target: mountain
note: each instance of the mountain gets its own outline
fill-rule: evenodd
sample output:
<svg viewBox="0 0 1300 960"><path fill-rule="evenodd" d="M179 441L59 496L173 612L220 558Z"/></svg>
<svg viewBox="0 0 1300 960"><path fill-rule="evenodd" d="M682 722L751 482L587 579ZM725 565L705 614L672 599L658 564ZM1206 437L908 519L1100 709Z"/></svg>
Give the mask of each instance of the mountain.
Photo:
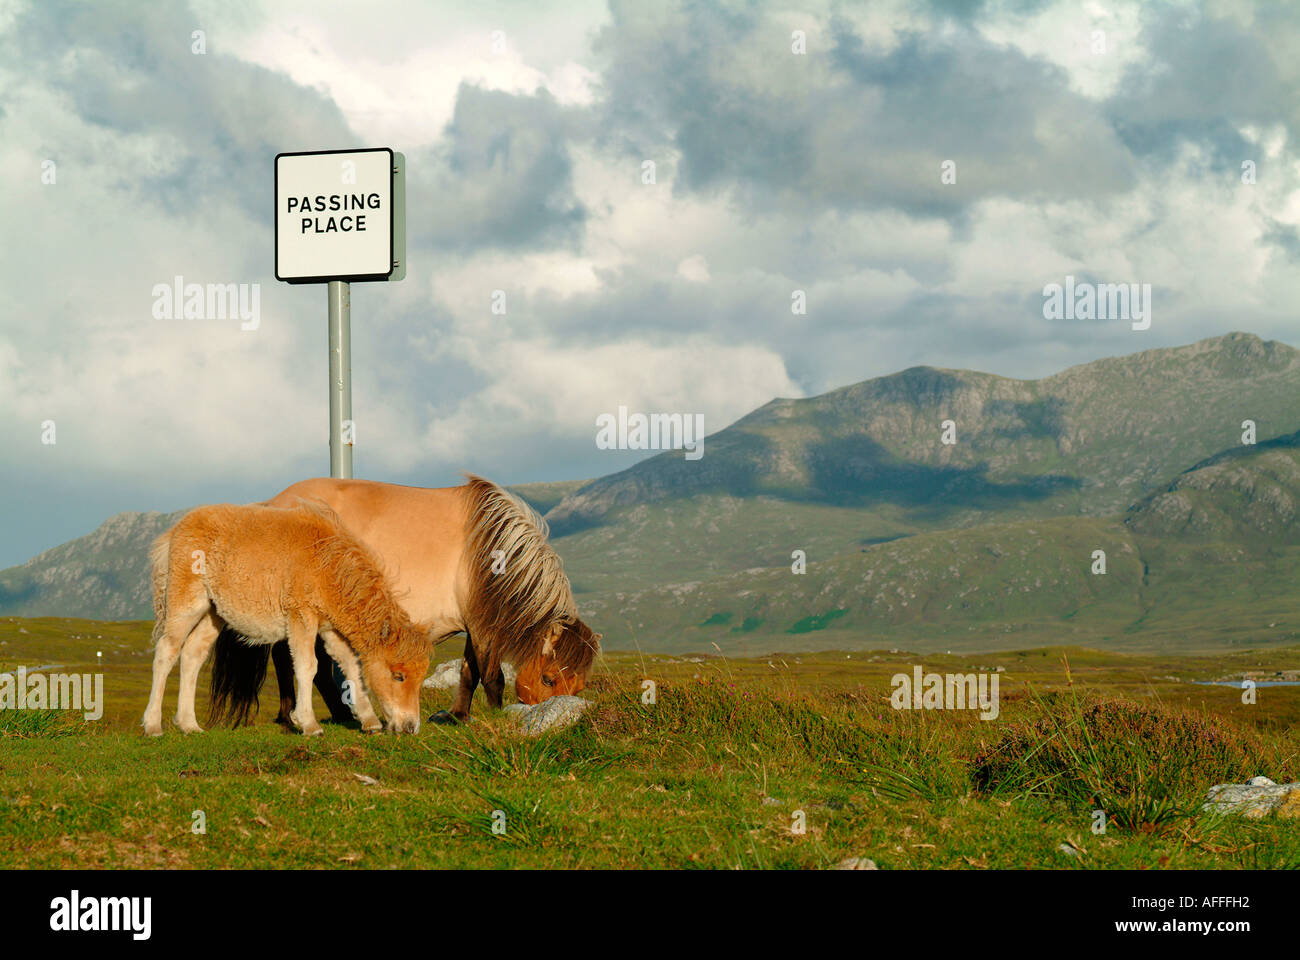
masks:
<svg viewBox="0 0 1300 960"><path fill-rule="evenodd" d="M185 511L173 513L131 512L115 515L90 534L45 551L24 564L0 571L0 610L11 616L34 616L51 615L110 620L152 618L152 609L148 586L147 549L152 540L169 528Z"/></svg>
<svg viewBox="0 0 1300 960"><path fill-rule="evenodd" d="M957 647L986 649L1080 642L1187 652L1244 643L1256 646L1300 640L1300 451L1299 431L1259 443L1233 447L1195 464L1115 516L1036 519L922 533L822 558L809 553L806 574L795 574L786 562L694 580L676 580L616 594L582 597L584 611L607 629L657 650L747 650L854 648L902 644L919 651ZM1106 572L1093 572L1096 549L1106 552Z"/></svg>
<svg viewBox="0 0 1300 960"><path fill-rule="evenodd" d="M680 451L665 452L618 473L592 481L564 498L547 516L558 535L606 522L634 506L709 494L748 498L767 494L784 500L893 510L901 532L971 525L1013 513L1036 516L1105 515L1120 511L1162 481L1237 442L1243 418L1255 420L1262 440L1300 429L1300 350L1237 332L1180 348L1153 350L1081 365L1038 381L1022 381L968 371L918 367L800 400L776 399L708 438L702 459L687 462ZM956 444L941 443L941 422L955 423Z"/></svg>
<svg viewBox="0 0 1300 960"><path fill-rule="evenodd" d="M1300 601L1292 600L1300 560L1296 540L1300 479L1300 350L1238 332L1186 346L1099 360L1032 382L967 371L915 368L804 400L774 400L707 439L699 462L670 451L598 480L513 488L546 514L584 613L616 648L749 651L903 645L916 650L1067 643L1184 649L1300 638ZM105 617L150 616L143 564L148 541L173 519L158 513L116 516L96 532L0 574L0 613ZM1242 421L1255 421L1259 443L1242 445ZM941 422L955 421L956 444L941 443ZM1107 572L1093 573L1095 550L1106 552ZM802 555L807 573L791 570Z"/></svg>
<svg viewBox="0 0 1300 960"><path fill-rule="evenodd" d="M1193 538L1199 540L1233 540L1282 543L1300 541L1300 431L1254 445L1241 446L1211 457L1179 475L1166 489L1150 494L1129 509L1125 522L1136 532L1160 536Z"/></svg>
<svg viewBox="0 0 1300 960"><path fill-rule="evenodd" d="M986 374L916 368L802 400L775 400L707 439L700 461L686 461L680 452L668 452L577 488L547 514L577 589L597 597L661 583L701 582L742 569L787 566L796 548L818 560L925 533L1032 519L1117 516L1139 499L1164 487L1182 472L1240 443L1242 420L1253 419L1262 442L1300 430L1300 350L1246 334L1231 334L1184 346L1095 361L1037 381L1015 381ZM941 444L940 423L955 420L957 444Z"/></svg>

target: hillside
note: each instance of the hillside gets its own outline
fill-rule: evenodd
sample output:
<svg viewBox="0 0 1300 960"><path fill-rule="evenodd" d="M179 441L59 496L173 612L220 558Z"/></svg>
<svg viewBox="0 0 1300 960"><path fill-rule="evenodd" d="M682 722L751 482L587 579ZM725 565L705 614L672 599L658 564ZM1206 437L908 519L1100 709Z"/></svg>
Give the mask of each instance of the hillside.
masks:
<svg viewBox="0 0 1300 960"><path fill-rule="evenodd" d="M800 646L864 648L890 641L919 650L1002 648L1029 643L1099 643L1115 648L1204 650L1243 643L1262 645L1300 640L1300 517L1300 433L1262 443L1236 447L1200 462L1114 518L1054 518L931 532L825 555L809 550L806 574L794 574L787 559L696 580L669 577L664 566L659 585L609 596L597 589L581 600L593 618L605 618L607 635L665 650L720 649L755 652ZM1092 574L1092 553L1106 551L1107 573ZM576 586L585 586L582 561L572 564ZM786 544L799 543L788 530Z"/></svg>
<svg viewBox="0 0 1300 960"><path fill-rule="evenodd" d="M612 647L681 652L717 649L730 655L797 649L866 649L897 645L918 651L1007 649L1011 647L1073 643L1147 651L1207 651L1247 643L1257 646L1300 641L1300 548L1264 550L1236 541L1199 543L1137 536L1120 519L1058 518L924 534L824 559L809 558L806 574L793 573L790 566L745 569L707 579L668 581L638 590L579 594L583 614L600 625ZM1107 573L1092 574L1092 553L1106 551Z"/></svg>
<svg viewBox="0 0 1300 960"><path fill-rule="evenodd" d="M1129 509L1125 523L1138 532L1169 537L1174 536L1206 540L1241 540L1255 542L1296 543L1300 532L1300 431L1252 446L1239 446L1210 458L1179 475L1167 488L1149 495Z"/></svg>

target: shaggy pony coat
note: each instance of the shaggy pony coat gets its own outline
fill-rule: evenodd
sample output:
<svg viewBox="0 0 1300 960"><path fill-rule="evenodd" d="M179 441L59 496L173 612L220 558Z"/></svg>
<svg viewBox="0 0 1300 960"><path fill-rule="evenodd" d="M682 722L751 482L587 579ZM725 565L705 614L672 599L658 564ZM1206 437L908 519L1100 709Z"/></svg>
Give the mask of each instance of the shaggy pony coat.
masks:
<svg viewBox="0 0 1300 960"><path fill-rule="evenodd" d="M559 557L547 541L547 526L540 516L518 498L482 477L469 476L466 485L444 488L422 488L360 480L318 478L295 483L267 503L287 507L302 498L323 501L338 514L347 528L379 555L395 575L399 601L414 619L430 623L439 642L461 632L467 633L460 688L450 714L437 719L467 719L474 691L481 682L491 706L500 706L504 684L500 664L511 661L520 669L515 688L522 701L533 704L553 694L581 691L598 652L600 637L578 618L573 595ZM217 644L213 691L214 703L222 702L237 720L254 708L266 663L266 653L247 650L227 630ZM282 712L287 709L282 682Z"/></svg>
<svg viewBox="0 0 1300 960"><path fill-rule="evenodd" d="M181 691L177 722L184 731L199 730L192 711L197 673L222 627L228 627L249 644L266 645L288 638L299 689L298 708L293 719L307 734L320 732L311 708L310 683L316 672L315 645L317 634L353 682L362 729L375 730L380 726L364 692L376 693L394 729L418 729L418 694L432 648L427 627L414 625L396 598L377 556L346 530L335 513L324 504L299 501L291 508L221 505L195 508L153 543L150 554L156 623L153 689L143 723L148 733L161 734L161 701L166 679L178 656L181 661Z"/></svg>

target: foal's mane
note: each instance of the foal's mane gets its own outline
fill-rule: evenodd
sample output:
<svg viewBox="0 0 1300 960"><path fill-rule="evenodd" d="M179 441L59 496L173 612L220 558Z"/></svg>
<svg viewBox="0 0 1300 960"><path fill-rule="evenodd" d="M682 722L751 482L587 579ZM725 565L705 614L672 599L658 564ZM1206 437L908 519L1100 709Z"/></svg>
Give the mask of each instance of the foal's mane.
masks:
<svg viewBox="0 0 1300 960"><path fill-rule="evenodd" d="M552 624L561 623L570 626L578 623L576 604L560 558L547 542L548 528L543 518L523 501L486 479L469 474L466 488L469 505L468 571L471 587L466 620L471 632L486 635L491 648L505 660L520 661L538 656ZM494 564L503 572L493 573Z"/></svg>
<svg viewBox="0 0 1300 960"><path fill-rule="evenodd" d="M323 521L322 535L313 543L313 557L337 607L330 615L349 621L335 623L358 654L381 649L391 652L398 660L413 659L428 653L429 644L421 631L412 631L410 618L397 601L378 555L348 532L335 512L323 501L299 499L298 507Z"/></svg>

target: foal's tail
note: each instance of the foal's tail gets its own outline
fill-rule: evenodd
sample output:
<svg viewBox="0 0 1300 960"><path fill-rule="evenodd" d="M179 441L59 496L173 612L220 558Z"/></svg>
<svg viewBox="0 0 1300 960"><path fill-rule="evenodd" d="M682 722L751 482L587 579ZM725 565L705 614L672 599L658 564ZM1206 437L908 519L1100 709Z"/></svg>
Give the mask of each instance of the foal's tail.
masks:
<svg viewBox="0 0 1300 960"><path fill-rule="evenodd" d="M265 680L271 649L270 645L248 645L230 626L223 626L214 646L213 661L210 683L209 722L213 724L228 722L233 726L250 723L259 708L259 692Z"/></svg>
<svg viewBox="0 0 1300 960"><path fill-rule="evenodd" d="M170 559L170 529L152 542L149 552L151 595L155 619L152 639L156 647L164 629L166 613L166 592Z"/></svg>
<svg viewBox="0 0 1300 960"><path fill-rule="evenodd" d="M156 617L164 612L168 569L170 560L171 530L155 538L150 547L149 554L151 577L151 590L153 607Z"/></svg>

